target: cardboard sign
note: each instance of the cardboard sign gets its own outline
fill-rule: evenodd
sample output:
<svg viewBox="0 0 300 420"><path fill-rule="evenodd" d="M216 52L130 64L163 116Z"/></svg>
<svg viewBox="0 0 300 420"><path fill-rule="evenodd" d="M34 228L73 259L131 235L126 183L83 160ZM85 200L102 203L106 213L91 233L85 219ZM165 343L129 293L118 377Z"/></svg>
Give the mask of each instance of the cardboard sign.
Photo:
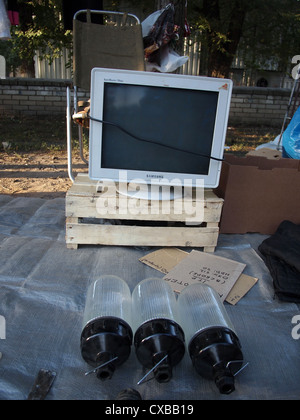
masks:
<svg viewBox="0 0 300 420"><path fill-rule="evenodd" d="M143 256L139 261L159 271L164 274L167 274L175 268L180 263L189 256L189 253L176 248L163 248ZM256 283L259 279L243 274L241 274L236 281L225 299L228 304L236 305L249 291ZM170 280L170 276L165 276L166 281L170 281L174 291L179 292L179 289L185 287L185 282L181 280L182 284L180 284L174 279ZM220 263L227 259L208 254L203 254L206 255L212 256L214 260ZM234 262L236 264L240 264L235 262Z"/></svg>
<svg viewBox="0 0 300 420"><path fill-rule="evenodd" d="M176 248L165 248L155 251L139 259L139 261L165 274L169 273L169 272L189 254L186 252Z"/></svg>
<svg viewBox="0 0 300 420"><path fill-rule="evenodd" d="M198 251L193 250L190 254L172 269L164 278L164 279L172 285L174 290L179 293L186 287L191 284L199 282L210 286L217 291L222 301L224 301L243 271L246 265L229 259Z"/></svg>
<svg viewBox="0 0 300 420"><path fill-rule="evenodd" d="M225 300L232 305L236 305L249 291L257 282L259 278L254 278L254 277L243 274L241 274L241 275L229 293Z"/></svg>

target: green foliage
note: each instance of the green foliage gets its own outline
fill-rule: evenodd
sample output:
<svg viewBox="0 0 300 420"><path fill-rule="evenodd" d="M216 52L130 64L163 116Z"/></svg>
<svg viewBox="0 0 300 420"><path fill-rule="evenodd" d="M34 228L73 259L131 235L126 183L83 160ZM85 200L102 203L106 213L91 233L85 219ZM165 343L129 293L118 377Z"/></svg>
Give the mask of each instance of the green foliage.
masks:
<svg viewBox="0 0 300 420"><path fill-rule="evenodd" d="M26 31L22 31L22 28L16 31L18 41L22 47L20 50L21 57L32 56L32 51L38 49L39 49L44 57L50 60L58 56L62 46L68 44L71 40L69 32L64 32L63 23L61 19L61 0L50 0L46 1L36 0L29 1L19 0L20 3L25 3L32 6L33 13L32 20L27 26Z"/></svg>
<svg viewBox="0 0 300 420"><path fill-rule="evenodd" d="M4 56L6 60L6 65L9 73L10 72L14 72L16 68L18 68L22 63L22 61L19 55L19 53L18 49L15 44L14 39L14 28L13 26L11 30L12 38L13 39L6 41L1 41L0 39L0 55Z"/></svg>
<svg viewBox="0 0 300 420"><path fill-rule="evenodd" d="M193 29L201 31L202 50L206 51L207 58L219 54L219 61L226 60L230 57L231 61L238 50L242 56L246 69L259 69L276 64L278 71L285 71L288 64L293 56L299 53L298 47L300 39L300 2L296 0L206 0L189 0L189 19ZM212 64L218 66L218 60Z"/></svg>
<svg viewBox="0 0 300 420"><path fill-rule="evenodd" d="M260 4L259 8L252 8L249 12L244 26L243 35L240 43L239 48L242 53L244 62L247 67L253 69L259 69L263 67L277 67L278 71L285 72L293 56L299 54L300 28L300 2L296 0L266 0Z"/></svg>
<svg viewBox="0 0 300 420"><path fill-rule="evenodd" d="M188 20L192 28L192 34L201 34L201 72L218 75L225 75L231 65L232 60L238 51L248 71L276 65L278 71L286 71L292 57L299 54L300 28L300 1L294 0L188 0ZM12 28L12 41L0 41L0 54L5 56L9 71L13 71L20 66L27 63L32 64L35 51L39 50L41 59L45 58L50 61L58 57L64 45L72 50L72 32L64 30L62 19L62 0L18 0L21 9L26 11L20 26ZM139 8L142 15L147 16L155 10L159 2L155 0L127 0L126 4L135 8ZM122 2L112 0L106 2L106 7L112 10L119 9Z"/></svg>
<svg viewBox="0 0 300 420"><path fill-rule="evenodd" d="M71 47L72 39L71 32L64 30L62 19L62 4L61 0L30 0L32 1L19 0L21 25L12 28L12 39L9 41L4 41L0 42L0 54L5 56L9 70L13 71L21 65L25 65L32 62L35 55L35 51L39 50L41 59L44 58L51 62L60 55L63 46ZM27 13L22 13L22 7Z"/></svg>

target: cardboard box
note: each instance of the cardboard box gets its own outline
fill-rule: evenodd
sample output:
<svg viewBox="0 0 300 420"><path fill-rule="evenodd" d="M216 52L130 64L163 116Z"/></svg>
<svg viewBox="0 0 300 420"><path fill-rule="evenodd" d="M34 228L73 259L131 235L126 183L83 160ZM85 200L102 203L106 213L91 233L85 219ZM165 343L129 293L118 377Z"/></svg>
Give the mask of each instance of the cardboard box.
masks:
<svg viewBox="0 0 300 420"><path fill-rule="evenodd" d="M242 234L248 232L266 234L273 234L283 220L289 220L300 225L300 161L292 159L267 159L266 157L256 156L236 157L227 153L223 162L219 186L214 192L220 197L224 198L224 202L220 225L220 233L235 233Z"/></svg>

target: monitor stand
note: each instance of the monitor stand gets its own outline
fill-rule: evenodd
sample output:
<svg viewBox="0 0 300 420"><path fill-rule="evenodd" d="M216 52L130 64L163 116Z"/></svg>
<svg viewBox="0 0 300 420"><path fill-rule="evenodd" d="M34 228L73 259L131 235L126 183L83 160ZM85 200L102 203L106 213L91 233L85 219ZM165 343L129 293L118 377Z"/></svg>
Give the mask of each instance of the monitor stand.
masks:
<svg viewBox="0 0 300 420"><path fill-rule="evenodd" d="M177 199L181 199L185 196L184 187L180 186L160 185L149 184L141 183L142 184L132 182L127 184L125 183L119 183L117 190L117 192L123 196L130 198L152 201L172 201Z"/></svg>

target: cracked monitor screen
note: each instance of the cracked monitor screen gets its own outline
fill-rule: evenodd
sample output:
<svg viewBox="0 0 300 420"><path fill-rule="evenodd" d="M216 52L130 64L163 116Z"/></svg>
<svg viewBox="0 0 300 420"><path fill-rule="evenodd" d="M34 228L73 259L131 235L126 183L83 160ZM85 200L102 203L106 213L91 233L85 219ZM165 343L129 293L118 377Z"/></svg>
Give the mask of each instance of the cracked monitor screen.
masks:
<svg viewBox="0 0 300 420"><path fill-rule="evenodd" d="M103 120L110 123L103 125L102 150L101 167L120 169L179 173L204 175L208 174L215 124L216 113L219 96L217 92L127 84L105 83L104 98Z"/></svg>

